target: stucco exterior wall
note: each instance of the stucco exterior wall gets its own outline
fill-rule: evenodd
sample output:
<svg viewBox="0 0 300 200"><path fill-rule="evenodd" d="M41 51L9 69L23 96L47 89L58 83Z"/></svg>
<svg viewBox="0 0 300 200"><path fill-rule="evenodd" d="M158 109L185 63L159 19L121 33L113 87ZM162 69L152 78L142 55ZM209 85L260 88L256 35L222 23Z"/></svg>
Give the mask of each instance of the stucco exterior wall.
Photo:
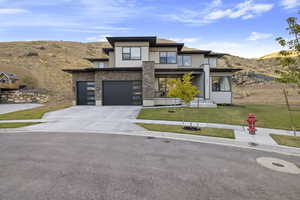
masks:
<svg viewBox="0 0 300 200"><path fill-rule="evenodd" d="M111 67L115 67L115 52L111 51L109 53L109 62L108 66Z"/></svg>

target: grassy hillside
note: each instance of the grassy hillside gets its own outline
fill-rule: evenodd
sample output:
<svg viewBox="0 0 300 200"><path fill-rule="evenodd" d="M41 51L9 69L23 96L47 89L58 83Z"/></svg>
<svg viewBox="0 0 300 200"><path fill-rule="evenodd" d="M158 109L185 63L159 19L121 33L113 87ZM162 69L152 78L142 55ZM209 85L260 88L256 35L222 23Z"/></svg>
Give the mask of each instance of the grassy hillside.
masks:
<svg viewBox="0 0 300 200"><path fill-rule="evenodd" d="M83 68L91 66L91 63L85 60L86 57L97 57L104 56L100 50L101 47L108 47L108 44L103 42L93 43L65 42L59 41L35 41L31 42L12 42L0 43L0 71L15 73L20 78L22 82L33 88L45 88L49 90L52 95L57 94L57 96L61 96L61 94L66 94L67 99L71 89L71 76L67 73L62 72L62 69L67 68Z"/></svg>
<svg viewBox="0 0 300 200"><path fill-rule="evenodd" d="M275 53L271 53L264 56L260 57L262 59L277 58L279 58L283 56L279 54L281 53L279 52L273 52ZM289 55L293 57L294 56L298 56L295 51L293 53L292 51L292 54Z"/></svg>

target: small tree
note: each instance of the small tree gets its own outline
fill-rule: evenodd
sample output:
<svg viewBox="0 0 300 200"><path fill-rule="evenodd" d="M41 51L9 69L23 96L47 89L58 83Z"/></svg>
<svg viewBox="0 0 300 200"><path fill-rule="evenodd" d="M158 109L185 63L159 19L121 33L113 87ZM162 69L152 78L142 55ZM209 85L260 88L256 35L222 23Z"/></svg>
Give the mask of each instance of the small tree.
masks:
<svg viewBox="0 0 300 200"><path fill-rule="evenodd" d="M300 70L299 66L300 62L300 26L297 22L297 18L293 17L291 17L287 19L288 27L285 29L287 29L291 38L292 39L285 39L281 37L276 38L277 41L282 47L288 49L280 51L280 55L283 57L280 60L283 67L281 70L277 70L276 73L280 75L278 76L277 81L285 83L293 83L297 85L299 89L300 87Z"/></svg>
<svg viewBox="0 0 300 200"><path fill-rule="evenodd" d="M277 70L276 73L280 75L279 76L276 80L283 83L291 83L296 85L300 90L300 67L299 69L300 61L300 24L298 24L297 19L298 18L293 17L289 17L287 20L288 26L286 29L291 37L292 38L286 39L285 39L281 37L276 38L277 42L284 48L288 50L282 50L279 54L283 57L279 60L281 60L281 64L283 68L281 70ZM286 103L288 110L291 123L291 127L294 132L295 137L296 135L296 130L293 118L291 111L292 111L289 104L286 90L284 88L283 90L284 94ZM300 95L300 91L298 91L299 93Z"/></svg>
<svg viewBox="0 0 300 200"><path fill-rule="evenodd" d="M168 83L168 94L166 94L170 97L180 98L184 103L185 105L189 105L190 103L200 92L196 86L192 84L192 77L191 73L187 73L181 78L183 79L179 79L171 80L169 85ZM184 122L184 118L185 118L183 114L183 124Z"/></svg>

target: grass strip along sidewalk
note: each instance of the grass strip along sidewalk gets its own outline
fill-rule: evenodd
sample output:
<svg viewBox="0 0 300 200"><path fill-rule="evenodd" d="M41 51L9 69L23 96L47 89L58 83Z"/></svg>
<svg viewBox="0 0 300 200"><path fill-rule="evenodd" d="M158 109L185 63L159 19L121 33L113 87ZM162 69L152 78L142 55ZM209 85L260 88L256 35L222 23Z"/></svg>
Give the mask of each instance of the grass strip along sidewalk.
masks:
<svg viewBox="0 0 300 200"><path fill-rule="evenodd" d="M286 106L282 105L261 105L247 104L249 105L231 106L219 106L216 108L149 108L143 108L139 114L138 119L157 120L182 121L184 115L185 117L185 121L197 122L210 123L215 123L237 125L247 125L247 119L248 113L254 113L257 117L257 121L256 126L265 128L280 129L290 130L291 128L290 120L288 112ZM300 130L300 106L296 106L296 108L299 112L292 112L293 117L295 126L297 125L296 129ZM173 113L168 112L170 110L177 110Z"/></svg>
<svg viewBox="0 0 300 200"><path fill-rule="evenodd" d="M300 148L300 136L292 136L284 135L270 134L271 137L275 140L277 144L287 146Z"/></svg>
<svg viewBox="0 0 300 200"><path fill-rule="evenodd" d="M3 129L8 128L19 128L21 127L33 125L39 124L42 122L25 122L19 123L19 122L17 123L0 123L0 129L5 128Z"/></svg>
<svg viewBox="0 0 300 200"><path fill-rule="evenodd" d="M186 134L198 135L205 136L217 137L233 139L235 138L234 133L234 131L230 129L209 128L202 128L201 126L201 130L197 131L192 131L183 129L183 126L178 125L174 125L156 124L136 123L138 125L150 131L167 132L179 133Z"/></svg>
<svg viewBox="0 0 300 200"><path fill-rule="evenodd" d="M24 120L37 119L41 119L45 113L62 109L69 107L71 105L46 105L44 106L38 107L36 108L18 111L9 113L1 114L0 115L0 120Z"/></svg>

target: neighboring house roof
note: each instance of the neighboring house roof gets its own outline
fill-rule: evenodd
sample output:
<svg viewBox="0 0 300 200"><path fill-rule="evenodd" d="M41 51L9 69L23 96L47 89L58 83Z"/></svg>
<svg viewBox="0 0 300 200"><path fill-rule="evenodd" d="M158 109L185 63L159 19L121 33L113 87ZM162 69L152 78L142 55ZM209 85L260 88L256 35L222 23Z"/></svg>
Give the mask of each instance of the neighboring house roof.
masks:
<svg viewBox="0 0 300 200"><path fill-rule="evenodd" d="M7 78L12 79L18 80L19 79L15 74L6 72L0 72L0 75L2 75L2 74L6 76Z"/></svg>

